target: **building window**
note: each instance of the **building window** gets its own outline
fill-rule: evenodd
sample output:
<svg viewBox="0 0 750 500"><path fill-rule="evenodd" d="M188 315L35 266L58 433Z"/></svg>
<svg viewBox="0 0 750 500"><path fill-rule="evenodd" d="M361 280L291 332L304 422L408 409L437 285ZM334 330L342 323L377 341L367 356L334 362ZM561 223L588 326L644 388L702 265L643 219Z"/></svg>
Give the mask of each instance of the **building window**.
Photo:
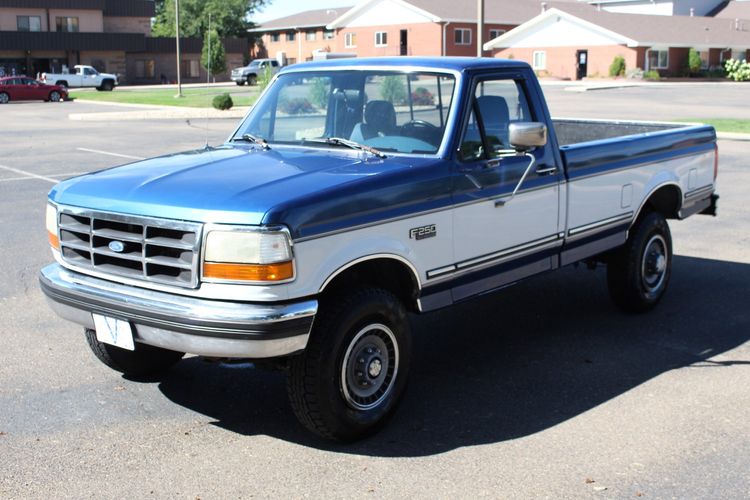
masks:
<svg viewBox="0 0 750 500"><path fill-rule="evenodd" d="M271 33L270 36L270 41L273 42L279 42L280 38L280 34L278 33Z"/></svg>
<svg viewBox="0 0 750 500"><path fill-rule="evenodd" d="M470 45L472 42L472 30L464 28L456 28L454 31L454 43L457 45Z"/></svg>
<svg viewBox="0 0 750 500"><path fill-rule="evenodd" d="M668 50L651 50L651 49L647 51L648 69L667 69L669 65L669 55Z"/></svg>
<svg viewBox="0 0 750 500"><path fill-rule="evenodd" d="M34 32L41 32L41 16L17 16L17 31Z"/></svg>
<svg viewBox="0 0 750 500"><path fill-rule="evenodd" d="M290 42L295 41L296 37L296 33L294 32L287 32L286 35L286 41Z"/></svg>
<svg viewBox="0 0 750 500"><path fill-rule="evenodd" d="M316 32L314 31L307 31L305 35L306 42L307 41L315 41L316 39Z"/></svg>
<svg viewBox="0 0 750 500"><path fill-rule="evenodd" d="M538 70L542 70L546 69L546 51L533 51L533 58L532 65L533 69Z"/></svg>
<svg viewBox="0 0 750 500"><path fill-rule="evenodd" d="M334 31L332 30L326 30L325 32L324 30L323 38L326 40L330 40L334 39Z"/></svg>
<svg viewBox="0 0 750 500"><path fill-rule="evenodd" d="M194 60L183 60L181 63L181 72L183 77L190 78L196 78L200 76L200 65L198 60L192 59Z"/></svg>
<svg viewBox="0 0 750 500"><path fill-rule="evenodd" d="M56 30L59 32L79 32L79 17L56 17Z"/></svg>
<svg viewBox="0 0 750 500"><path fill-rule="evenodd" d="M375 46L379 47L383 47L387 46L387 32L376 32L375 35Z"/></svg>
<svg viewBox="0 0 750 500"><path fill-rule="evenodd" d="M353 48L357 46L356 43L356 33L352 33L350 32L345 34L345 47L348 48Z"/></svg>
<svg viewBox="0 0 750 500"><path fill-rule="evenodd" d="M492 40L502 35L506 32L506 30L498 29L490 29L489 34L489 39Z"/></svg>
<svg viewBox="0 0 750 500"><path fill-rule="evenodd" d="M155 64L154 60L136 60L135 65L136 78L147 78L151 79L155 77Z"/></svg>

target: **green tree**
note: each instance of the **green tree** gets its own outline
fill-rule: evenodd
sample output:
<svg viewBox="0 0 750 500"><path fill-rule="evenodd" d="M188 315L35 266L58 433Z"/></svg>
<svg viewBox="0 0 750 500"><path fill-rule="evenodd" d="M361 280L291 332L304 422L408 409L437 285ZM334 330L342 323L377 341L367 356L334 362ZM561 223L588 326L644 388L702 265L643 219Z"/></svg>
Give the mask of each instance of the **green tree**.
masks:
<svg viewBox="0 0 750 500"><path fill-rule="evenodd" d="M614 77L621 76L625 75L626 71L626 62L623 56L617 55L613 60L609 68L609 76Z"/></svg>
<svg viewBox="0 0 750 500"><path fill-rule="evenodd" d="M213 29L205 34L201 58L201 63L203 67L213 75L226 71L226 64L225 49L217 32L217 31ZM210 50L210 62L209 59L209 48Z"/></svg>
<svg viewBox="0 0 750 500"><path fill-rule="evenodd" d="M389 75L384 77L382 82L380 85L380 92L383 99L389 101L394 104L402 104L406 98L406 87L402 76L395 75Z"/></svg>
<svg viewBox="0 0 750 500"><path fill-rule="evenodd" d="M690 47L688 57L688 68L690 74L697 74L701 71L702 63L699 52L694 49Z"/></svg>
<svg viewBox="0 0 750 500"><path fill-rule="evenodd" d="M180 14L180 37L202 37L208 28L208 17L211 13L211 27L216 29L219 37L248 37L247 29L255 25L246 19L254 12L265 4L267 0L179 0ZM156 0L156 17L152 30L152 35L156 37L175 37L175 0Z"/></svg>

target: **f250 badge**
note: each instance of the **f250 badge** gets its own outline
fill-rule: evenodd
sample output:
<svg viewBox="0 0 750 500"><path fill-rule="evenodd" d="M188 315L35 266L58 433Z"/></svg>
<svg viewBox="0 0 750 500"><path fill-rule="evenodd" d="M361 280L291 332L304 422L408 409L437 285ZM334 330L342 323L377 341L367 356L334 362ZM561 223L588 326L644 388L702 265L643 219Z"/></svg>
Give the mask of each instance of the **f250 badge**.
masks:
<svg viewBox="0 0 750 500"><path fill-rule="evenodd" d="M434 223L429 225L413 228L409 230L409 238L419 240L437 236L436 226Z"/></svg>

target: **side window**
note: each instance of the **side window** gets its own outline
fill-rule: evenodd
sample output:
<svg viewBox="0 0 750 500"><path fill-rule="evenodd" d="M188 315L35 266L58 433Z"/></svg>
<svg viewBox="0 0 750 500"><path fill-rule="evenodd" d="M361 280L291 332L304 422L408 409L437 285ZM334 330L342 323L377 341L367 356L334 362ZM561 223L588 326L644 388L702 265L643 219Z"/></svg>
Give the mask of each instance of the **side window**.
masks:
<svg viewBox="0 0 750 500"><path fill-rule="evenodd" d="M512 149L509 140L509 125L514 122L531 121L532 117L530 111L521 82L507 79L501 80L484 80L477 83L472 101L471 113L464 133L459 152L459 159L464 162L495 158Z"/></svg>

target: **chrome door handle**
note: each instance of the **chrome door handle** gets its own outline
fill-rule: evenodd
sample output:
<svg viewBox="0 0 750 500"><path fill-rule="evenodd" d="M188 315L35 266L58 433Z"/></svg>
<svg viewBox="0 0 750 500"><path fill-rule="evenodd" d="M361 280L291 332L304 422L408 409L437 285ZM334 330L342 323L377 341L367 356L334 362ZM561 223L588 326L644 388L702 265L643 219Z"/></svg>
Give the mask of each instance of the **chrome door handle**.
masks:
<svg viewBox="0 0 750 500"><path fill-rule="evenodd" d="M554 166L552 167L544 168L540 168L535 171L537 175L543 175L552 174L556 172L557 168Z"/></svg>

